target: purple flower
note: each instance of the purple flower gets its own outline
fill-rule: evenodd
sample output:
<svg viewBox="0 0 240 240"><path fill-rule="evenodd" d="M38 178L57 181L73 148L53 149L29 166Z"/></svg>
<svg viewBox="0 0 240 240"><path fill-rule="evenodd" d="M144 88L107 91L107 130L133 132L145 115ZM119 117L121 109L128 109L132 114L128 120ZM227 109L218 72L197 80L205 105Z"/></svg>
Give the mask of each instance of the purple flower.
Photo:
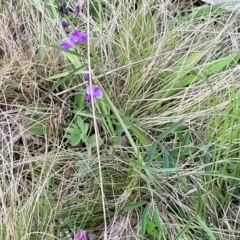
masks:
<svg viewBox="0 0 240 240"><path fill-rule="evenodd" d="M64 50L68 50L70 48L74 48L76 44L77 43L70 41L69 39L67 40L62 42L60 45Z"/></svg>
<svg viewBox="0 0 240 240"><path fill-rule="evenodd" d="M87 40L87 34L84 32L78 31L80 30L75 29L71 34L70 38L69 39L70 41L75 42L75 44L79 42L86 42Z"/></svg>
<svg viewBox="0 0 240 240"><path fill-rule="evenodd" d="M87 95L86 96L86 100L90 102L94 100L94 98L98 98L98 99L103 97L103 93L101 89L100 88L96 86L92 86L88 85L86 91Z"/></svg>
<svg viewBox="0 0 240 240"><path fill-rule="evenodd" d="M87 34L84 32L78 31L80 30L75 29L71 34L69 38L61 43L60 45L63 49L68 50L70 48L74 48L78 42L86 42L87 40ZM62 24L63 26L63 21Z"/></svg>
<svg viewBox="0 0 240 240"><path fill-rule="evenodd" d="M88 73L86 74L84 79L86 80L84 81L89 81L90 79L90 74Z"/></svg>
<svg viewBox="0 0 240 240"><path fill-rule="evenodd" d="M71 49L71 46L68 41L63 41L60 45L63 49L68 50L70 47Z"/></svg>
<svg viewBox="0 0 240 240"><path fill-rule="evenodd" d="M86 230L82 230L75 235L75 240L87 240L88 238L88 231Z"/></svg>
<svg viewBox="0 0 240 240"><path fill-rule="evenodd" d="M79 14L80 10L80 6L78 4L75 8L75 13L78 14Z"/></svg>
<svg viewBox="0 0 240 240"><path fill-rule="evenodd" d="M67 28L68 26L68 24L64 19L61 23L63 28Z"/></svg>

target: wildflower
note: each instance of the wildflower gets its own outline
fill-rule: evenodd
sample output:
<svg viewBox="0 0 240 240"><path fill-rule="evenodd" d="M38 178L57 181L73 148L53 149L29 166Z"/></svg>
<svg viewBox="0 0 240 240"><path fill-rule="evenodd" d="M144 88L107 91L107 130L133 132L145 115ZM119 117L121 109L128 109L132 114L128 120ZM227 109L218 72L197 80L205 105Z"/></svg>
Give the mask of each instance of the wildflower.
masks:
<svg viewBox="0 0 240 240"><path fill-rule="evenodd" d="M89 81L90 80L90 76L88 72L87 74L86 74L84 79L86 80L84 81Z"/></svg>
<svg viewBox="0 0 240 240"><path fill-rule="evenodd" d="M64 50L68 50L70 48L74 48L76 45L77 44L69 39L67 40L62 42L60 45Z"/></svg>
<svg viewBox="0 0 240 240"><path fill-rule="evenodd" d="M68 41L63 41L60 45L64 50L69 50L67 49L71 48L71 46Z"/></svg>
<svg viewBox="0 0 240 240"><path fill-rule="evenodd" d="M75 235L75 240L87 240L88 238L88 231L86 230L82 230Z"/></svg>
<svg viewBox="0 0 240 240"><path fill-rule="evenodd" d="M80 10L80 6L78 4L75 8L75 13L78 14L79 14Z"/></svg>
<svg viewBox="0 0 240 240"><path fill-rule="evenodd" d="M61 23L63 28L67 28L68 26L68 24L64 19Z"/></svg>
<svg viewBox="0 0 240 240"><path fill-rule="evenodd" d="M78 31L80 30L75 29L72 33L69 39L70 41L75 42L75 44L79 42L86 42L87 40L87 34L84 32Z"/></svg>
<svg viewBox="0 0 240 240"><path fill-rule="evenodd" d="M103 97L103 93L101 89L100 88L96 86L92 86L88 85L86 91L87 95L86 96L86 100L90 102L94 100L94 98L98 98L99 99Z"/></svg>

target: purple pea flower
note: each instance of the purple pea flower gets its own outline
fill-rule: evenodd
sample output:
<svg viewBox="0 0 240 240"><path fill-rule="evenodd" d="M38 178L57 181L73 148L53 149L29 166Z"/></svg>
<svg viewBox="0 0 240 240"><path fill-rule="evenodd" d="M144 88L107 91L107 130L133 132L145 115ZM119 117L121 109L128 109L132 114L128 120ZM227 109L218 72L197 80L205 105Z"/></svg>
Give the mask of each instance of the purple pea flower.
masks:
<svg viewBox="0 0 240 240"><path fill-rule="evenodd" d="M63 41L60 45L64 50L69 50L67 49L71 48L71 46L68 41Z"/></svg>
<svg viewBox="0 0 240 240"><path fill-rule="evenodd" d="M63 28L67 28L68 26L68 24L64 19L61 23Z"/></svg>
<svg viewBox="0 0 240 240"><path fill-rule="evenodd" d="M68 39L68 40L63 41L60 45L63 49L68 50L70 48L74 48L78 42L86 42L87 40L87 34L84 32L78 31L80 30L75 29L71 34L69 38Z"/></svg>
<svg viewBox="0 0 240 240"><path fill-rule="evenodd" d="M64 50L68 50L70 48L74 48L76 45L77 44L69 39L67 40L62 42L60 45Z"/></svg>
<svg viewBox="0 0 240 240"><path fill-rule="evenodd" d="M78 14L79 14L80 10L80 6L78 4L75 8L75 13Z"/></svg>
<svg viewBox="0 0 240 240"><path fill-rule="evenodd" d="M87 95L86 96L86 100L90 102L94 100L94 98L98 98L99 99L103 97L103 93L101 89L100 88L96 86L92 86L88 85L86 91Z"/></svg>
<svg viewBox="0 0 240 240"><path fill-rule="evenodd" d="M82 230L75 235L75 240L88 240L88 231L86 230Z"/></svg>
<svg viewBox="0 0 240 240"><path fill-rule="evenodd" d="M90 78L90 74L88 73L86 74L84 80L85 78L85 81L89 82Z"/></svg>
<svg viewBox="0 0 240 240"><path fill-rule="evenodd" d="M79 42L86 42L87 40L87 34L84 32L78 31L80 30L75 29L71 34L70 38L69 39L70 41L75 42L75 44Z"/></svg>

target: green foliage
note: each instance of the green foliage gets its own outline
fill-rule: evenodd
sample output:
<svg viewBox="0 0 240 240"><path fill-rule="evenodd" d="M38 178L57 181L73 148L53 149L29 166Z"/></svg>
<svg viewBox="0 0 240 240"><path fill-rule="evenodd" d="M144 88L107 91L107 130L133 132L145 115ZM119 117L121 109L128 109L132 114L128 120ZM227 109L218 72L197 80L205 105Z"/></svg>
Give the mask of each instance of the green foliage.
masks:
<svg viewBox="0 0 240 240"><path fill-rule="evenodd" d="M44 136L46 132L47 131L46 126L42 125L44 124L38 123L33 123L35 124L31 124L26 127L28 133L29 133L34 136Z"/></svg>
<svg viewBox="0 0 240 240"><path fill-rule="evenodd" d="M84 122L82 118L78 116L76 122L77 123L74 123L70 124L70 126L64 129L66 133L65 137L71 141L71 145L74 146L76 146L81 142L85 143L89 157L91 157L93 148L94 149L96 149L96 138L95 134L94 134L90 136L88 135L89 129L89 124ZM97 139L99 148L101 146L103 142L101 138L99 136Z"/></svg>
<svg viewBox="0 0 240 240"><path fill-rule="evenodd" d="M70 140L71 140L72 147L78 145L81 141L86 142L87 140L87 135L89 128L89 124L84 122L81 117L77 117L77 119L76 124L72 123L68 128L65 128L66 134L66 138Z"/></svg>

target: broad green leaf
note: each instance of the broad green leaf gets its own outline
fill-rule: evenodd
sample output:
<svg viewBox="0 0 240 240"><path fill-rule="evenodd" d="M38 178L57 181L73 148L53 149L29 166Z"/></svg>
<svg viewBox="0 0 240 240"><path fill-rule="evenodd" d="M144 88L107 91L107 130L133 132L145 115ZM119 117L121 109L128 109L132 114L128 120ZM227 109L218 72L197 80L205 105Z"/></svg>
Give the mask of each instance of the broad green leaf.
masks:
<svg viewBox="0 0 240 240"><path fill-rule="evenodd" d="M71 134L75 134L80 135L81 133L79 129L77 128L72 127L69 127L64 129L67 133ZM72 124L71 126L73 126Z"/></svg>
<svg viewBox="0 0 240 240"><path fill-rule="evenodd" d="M157 230L155 225L152 221L148 221L147 224L147 233L150 235L146 237L149 239L158 240L160 239L162 234L161 233L158 229Z"/></svg>
<svg viewBox="0 0 240 240"><path fill-rule="evenodd" d="M46 132L46 126L43 126L45 125L38 123L34 123L36 124L31 124L26 127L26 131L32 135L39 136L44 136Z"/></svg>
<svg viewBox="0 0 240 240"><path fill-rule="evenodd" d="M88 123L84 123L84 132L83 130L84 135L87 135L89 127L89 124Z"/></svg>
<svg viewBox="0 0 240 240"><path fill-rule="evenodd" d="M96 137L94 133L92 136L88 137L87 142L88 147L91 148L95 148L96 146ZM98 136L97 139L98 143L98 147L100 147L103 143L103 142L102 138Z"/></svg>
<svg viewBox="0 0 240 240"><path fill-rule="evenodd" d="M75 135L71 135L71 140L70 138L72 146L75 146L79 144L81 140L81 138L80 137Z"/></svg>
<svg viewBox="0 0 240 240"><path fill-rule="evenodd" d="M78 128L82 131L80 132L83 132L85 131L84 124L84 123L81 117L78 116L77 120L77 124Z"/></svg>
<svg viewBox="0 0 240 240"><path fill-rule="evenodd" d="M153 233L155 229L155 225L150 221L147 221L147 223L146 230L148 234L149 232L149 234Z"/></svg>
<svg viewBox="0 0 240 240"><path fill-rule="evenodd" d="M75 109L80 110L84 107L85 101L85 94L81 93L77 94L75 98L74 105Z"/></svg>

